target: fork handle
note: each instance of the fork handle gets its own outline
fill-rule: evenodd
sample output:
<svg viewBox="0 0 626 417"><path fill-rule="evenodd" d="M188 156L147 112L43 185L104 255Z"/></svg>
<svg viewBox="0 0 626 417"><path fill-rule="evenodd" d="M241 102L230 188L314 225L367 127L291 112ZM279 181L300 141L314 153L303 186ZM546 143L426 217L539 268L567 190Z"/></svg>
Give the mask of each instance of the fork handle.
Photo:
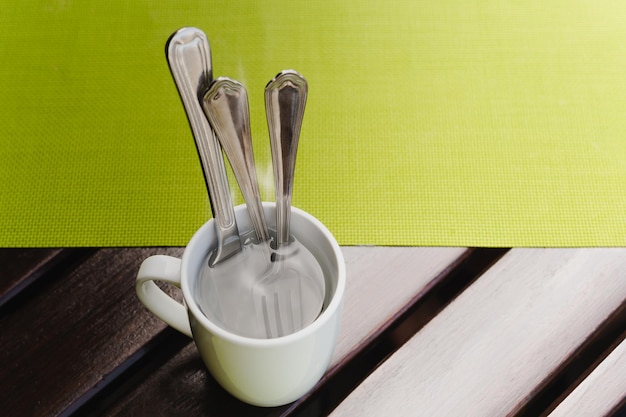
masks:
<svg viewBox="0 0 626 417"><path fill-rule="evenodd" d="M290 241L290 215L297 149L305 107L308 90L307 82L300 74L292 70L286 70L281 72L272 80L268 83L265 89L265 102L273 165L276 193L277 233L277 247Z"/></svg>

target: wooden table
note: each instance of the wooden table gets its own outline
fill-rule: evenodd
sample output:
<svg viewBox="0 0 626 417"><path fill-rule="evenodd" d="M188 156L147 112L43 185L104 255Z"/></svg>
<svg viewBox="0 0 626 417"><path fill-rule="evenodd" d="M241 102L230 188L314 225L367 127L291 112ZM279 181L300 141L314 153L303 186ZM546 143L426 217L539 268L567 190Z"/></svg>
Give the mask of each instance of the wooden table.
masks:
<svg viewBox="0 0 626 417"><path fill-rule="evenodd" d="M626 249L503 249L343 247L348 275L342 330L330 369L315 389L295 404L274 408L257 408L237 401L220 388L204 368L191 340L160 323L139 303L134 290L134 278L141 261L151 254L181 255L181 248L1 249L0 310L0 414L7 416L95 415L116 416L268 416L287 415L380 416L490 416L509 415L600 416L625 414L626 410Z"/></svg>

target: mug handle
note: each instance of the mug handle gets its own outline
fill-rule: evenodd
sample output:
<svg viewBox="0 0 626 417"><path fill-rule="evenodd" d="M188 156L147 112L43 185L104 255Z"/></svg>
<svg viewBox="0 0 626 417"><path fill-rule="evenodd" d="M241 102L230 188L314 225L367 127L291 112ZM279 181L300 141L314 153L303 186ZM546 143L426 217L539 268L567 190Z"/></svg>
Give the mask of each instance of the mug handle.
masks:
<svg viewBox="0 0 626 417"><path fill-rule="evenodd" d="M175 329L188 336L193 338L186 309L183 305L169 296L156 285L154 281L162 281L173 285L179 288L181 287L180 277L181 259L164 255L154 255L144 260L138 272L136 280L136 291L139 299L153 314Z"/></svg>

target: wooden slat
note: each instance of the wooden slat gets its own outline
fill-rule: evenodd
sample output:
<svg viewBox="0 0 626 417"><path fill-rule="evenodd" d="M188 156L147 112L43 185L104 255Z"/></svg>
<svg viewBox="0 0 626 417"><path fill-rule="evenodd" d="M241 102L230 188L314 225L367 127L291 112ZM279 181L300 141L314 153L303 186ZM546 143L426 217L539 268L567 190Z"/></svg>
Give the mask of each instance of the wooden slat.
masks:
<svg viewBox="0 0 626 417"><path fill-rule="evenodd" d="M142 260L151 254L160 253L181 254L181 249L101 249L81 264L62 271L54 269L55 279L46 288L0 318L0 386L3 392L0 398L0 409L3 415L20 416L42 416L57 415L93 390L105 378L139 350L166 326L153 317L137 300L134 289L134 278Z"/></svg>
<svg viewBox="0 0 626 417"><path fill-rule="evenodd" d="M61 254L62 249L15 249L5 248L0 250L0 265L2 265L2 272L0 272L0 300L4 300L13 291L19 286L26 281L32 279L31 277L40 275L41 271L46 269L45 265Z"/></svg>
<svg viewBox="0 0 626 417"><path fill-rule="evenodd" d="M340 337L332 361L334 367L368 341L381 327L385 325L436 277L465 252L463 248L398 248L376 247L343 247L347 268L347 288ZM140 415L146 412L146 407L162 415L204 416L209 415L271 415L276 413L276 409L265 409L249 406L236 400L223 391L205 370L193 346L185 349L136 389L117 402L107 415Z"/></svg>
<svg viewBox="0 0 626 417"><path fill-rule="evenodd" d="M542 383L626 298L626 249L516 249L506 255L362 383L334 412L334 416L424 415L435 416L493 416L508 415L518 409Z"/></svg>
<svg viewBox="0 0 626 417"><path fill-rule="evenodd" d="M4 248L0 250L0 262L2 262L3 270L0 281L0 294L3 294L10 283L14 283L38 269L40 265L61 252L61 249L20 249Z"/></svg>
<svg viewBox="0 0 626 417"><path fill-rule="evenodd" d="M466 251L461 248L420 248L360 247L343 247L343 251L348 272L345 305L344 305L341 334L334 355L333 364L336 364L375 333L436 277Z"/></svg>
<svg viewBox="0 0 626 417"><path fill-rule="evenodd" d="M625 340L571 393L550 415L550 417L567 417L577 415L583 415L589 417L601 417L608 414L626 398L626 340Z"/></svg>

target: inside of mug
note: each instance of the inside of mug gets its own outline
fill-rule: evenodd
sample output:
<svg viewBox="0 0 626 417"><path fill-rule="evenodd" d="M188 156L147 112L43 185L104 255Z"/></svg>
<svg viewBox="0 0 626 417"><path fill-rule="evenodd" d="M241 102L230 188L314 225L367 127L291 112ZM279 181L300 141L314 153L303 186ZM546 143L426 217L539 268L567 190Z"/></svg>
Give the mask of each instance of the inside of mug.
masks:
<svg viewBox="0 0 626 417"><path fill-rule="evenodd" d="M250 303L252 300L221 300L216 297L217 291L205 291L200 303L198 297L203 268L209 254L216 247L216 240L214 226L212 221L204 225L196 234L187 249L183 261L187 268L187 284L190 294L185 297L194 314L201 314L206 319L223 330L231 332L221 319L220 315L230 314L229 320L233 319L232 314L237 314L237 309L250 308L242 303ZM318 221L307 215L296 210L292 213L291 222L291 234L305 246L316 259L323 273L325 286L324 299L321 311L315 320L319 320L327 310L337 291L339 268L336 252L338 248L336 243L326 228L320 225ZM253 229L245 206L237 206L236 213L239 231L242 236ZM268 225L271 229L275 224L275 209L273 204L265 204L264 208ZM218 307L218 311L208 311L199 306L208 304ZM228 309L220 310L226 302ZM234 309L230 308L235 304L239 305Z"/></svg>

